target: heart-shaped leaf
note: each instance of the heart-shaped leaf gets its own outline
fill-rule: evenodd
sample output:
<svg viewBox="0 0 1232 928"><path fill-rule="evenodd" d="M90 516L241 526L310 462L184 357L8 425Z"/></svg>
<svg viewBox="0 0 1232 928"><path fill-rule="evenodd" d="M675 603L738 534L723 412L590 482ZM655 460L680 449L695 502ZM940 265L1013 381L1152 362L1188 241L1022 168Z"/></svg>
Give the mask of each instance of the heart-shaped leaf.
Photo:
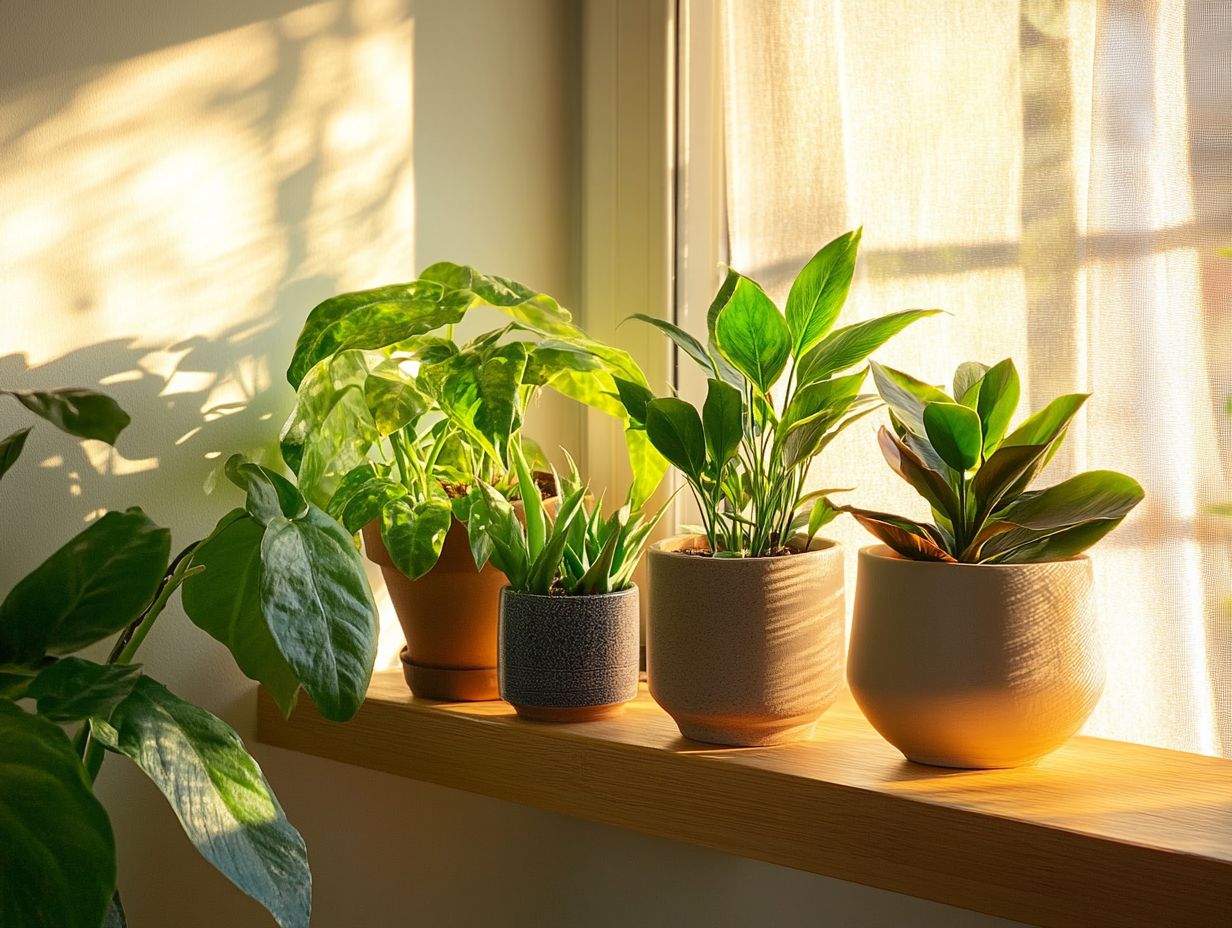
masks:
<svg viewBox="0 0 1232 928"><path fill-rule="evenodd" d="M311 905L311 878L303 839L288 820L257 764L248 754L236 732L214 715L180 698L146 676L140 678L129 697L116 708L109 723L92 722L92 735L109 748L130 758L166 797L187 835L201 855L244 892L262 904L283 928L308 928Z"/></svg>
<svg viewBox="0 0 1232 928"><path fill-rule="evenodd" d="M139 664L100 664L74 657L66 657L44 668L28 687L25 695L36 700L39 715L56 722L69 722L82 720L95 716L107 719L117 705L129 695L142 671Z"/></svg>
<svg viewBox="0 0 1232 928"><path fill-rule="evenodd" d="M115 843L107 814L95 797L83 767L64 732L53 723L22 711L16 704L0 698L0 925L24 928L99 928L116 887Z"/></svg>
<svg viewBox="0 0 1232 928"><path fill-rule="evenodd" d="M139 508L119 512L109 512L82 531L15 586L0 606L0 662L26 663L47 653L62 654L73 652L120 630L132 622L152 599L167 568L171 533L153 523Z"/></svg>
<svg viewBox="0 0 1232 928"><path fill-rule="evenodd" d="M425 575L438 561L446 535L451 527L453 516L449 501L442 499L426 499L412 505L406 495L388 501L380 511L382 541L397 568L413 580Z"/></svg>
<svg viewBox="0 0 1232 928"><path fill-rule="evenodd" d="M790 331L792 354L798 358L820 341L832 327L844 304L851 286L862 229L856 229L838 237L819 250L800 271L790 289L786 304L786 323Z"/></svg>
<svg viewBox="0 0 1232 928"><path fill-rule="evenodd" d="M929 442L946 464L962 473L974 467L980 460L983 439L981 421L976 412L965 406L947 401L943 402L928 403L924 408L922 418Z"/></svg>
<svg viewBox="0 0 1232 928"><path fill-rule="evenodd" d="M82 388L63 388L50 391L0 391L11 396L28 409L67 433L82 438L100 440L113 445L121 432L129 425L131 419L112 398L99 392Z"/></svg>

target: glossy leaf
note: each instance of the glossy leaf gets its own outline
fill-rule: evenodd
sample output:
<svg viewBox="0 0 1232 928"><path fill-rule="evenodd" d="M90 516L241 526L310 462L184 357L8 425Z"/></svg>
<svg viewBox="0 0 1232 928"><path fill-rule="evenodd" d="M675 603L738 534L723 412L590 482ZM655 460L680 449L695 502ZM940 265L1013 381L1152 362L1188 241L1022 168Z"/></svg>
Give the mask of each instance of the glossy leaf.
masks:
<svg viewBox="0 0 1232 928"><path fill-rule="evenodd" d="M115 710L110 723L92 723L93 734L107 747L130 758L147 775L168 801L187 835L201 855L244 892L262 904L283 928L308 928L311 904L311 878L303 839L286 818L267 781L233 729L208 712L177 697L160 684L142 676L127 699Z"/></svg>
<svg viewBox="0 0 1232 928"><path fill-rule="evenodd" d="M325 717L339 722L349 719L363 702L376 654L377 616L362 562L349 533L320 510L312 506L303 519L278 518L269 523L261 541L261 610L280 651Z"/></svg>
<svg viewBox="0 0 1232 928"><path fill-rule="evenodd" d="M782 450L784 466L793 467L816 456L847 427L876 409L875 399L857 396L792 425L783 441Z"/></svg>
<svg viewBox="0 0 1232 928"><path fill-rule="evenodd" d="M454 361L437 398L443 411L462 429L480 442L487 452L501 461L510 436L521 424L521 405L518 392L521 387L527 359L526 343L517 342L495 349L486 359L472 354L461 355Z"/></svg>
<svg viewBox="0 0 1232 928"><path fill-rule="evenodd" d="M242 455L236 454L228 458L224 468L228 479L247 494L246 511L263 526L276 518L283 517L291 519L302 517L307 511L308 504L294 484L280 475L258 464L247 460Z"/></svg>
<svg viewBox="0 0 1232 928"><path fill-rule="evenodd" d="M375 478L387 477L391 471L390 467L372 462L365 462L346 473L340 481L336 489L324 508L327 513L338 522L343 522L343 514L347 505L357 493Z"/></svg>
<svg viewBox="0 0 1232 928"><path fill-rule="evenodd" d="M16 928L99 928L116 886L115 842L107 814L95 797L83 767L64 732L54 723L27 713L11 701L0 699L0 925Z"/></svg>
<svg viewBox="0 0 1232 928"><path fill-rule="evenodd" d="M932 446L945 463L959 472L964 472L979 464L983 439L980 419L976 412L965 406L950 402L935 402L925 405L922 417L928 439Z"/></svg>
<svg viewBox="0 0 1232 928"><path fill-rule="evenodd" d="M926 434L923 422L923 410L926 403L950 403L950 399L944 392L907 374L870 361L870 367L878 393L896 418L909 430L920 437Z"/></svg>
<svg viewBox="0 0 1232 928"><path fill-rule="evenodd" d="M8 436L0 442L0 478L8 471L18 459L23 451L26 440L31 430L29 427L17 431Z"/></svg>
<svg viewBox="0 0 1232 928"><path fill-rule="evenodd" d="M696 409L688 403L675 397L662 397L647 404L646 433L656 449L671 463L687 475L697 478L706 466L706 444L703 423Z"/></svg>
<svg viewBox="0 0 1232 928"><path fill-rule="evenodd" d="M857 229L839 236L816 253L798 274L789 291L785 311L787 325L790 330L791 349L794 356L800 357L821 340L832 327L845 303L851 284L862 230Z"/></svg>
<svg viewBox="0 0 1232 928"><path fill-rule="evenodd" d="M720 469L735 455L743 436L743 401L738 389L722 381L711 378L708 382L707 396L703 405L702 418L707 453L712 463Z"/></svg>
<svg viewBox="0 0 1232 928"><path fill-rule="evenodd" d="M139 508L120 512L108 512L63 546L12 589L0 607L0 662L26 663L47 653L64 654L76 651L124 628L137 617L153 597L169 562L170 532L154 524Z"/></svg>
<svg viewBox="0 0 1232 928"><path fill-rule="evenodd" d="M515 589L524 589L530 568L525 533L510 504L496 489L480 480L478 494L472 504L467 524L472 552L476 557L477 565L482 566L478 551L488 552L493 565L504 574Z"/></svg>
<svg viewBox="0 0 1232 928"><path fill-rule="evenodd" d="M212 533L192 553L190 566L204 569L187 577L181 587L182 604L187 615L195 625L228 648L242 673L263 685L271 693L285 717L295 705L300 679L284 657L266 621L261 604L261 546L266 528L242 510L236 509L222 518Z"/></svg>
<svg viewBox="0 0 1232 928"><path fill-rule="evenodd" d="M798 389L783 414L782 430L785 434L798 424L822 415L834 422L843 413L858 394L866 376L866 371L862 370L854 374L810 383Z"/></svg>
<svg viewBox="0 0 1232 928"><path fill-rule="evenodd" d="M919 523L886 514L844 507L858 522L897 553L912 559L951 562L955 560L945 549L936 543Z"/></svg>
<svg viewBox="0 0 1232 928"><path fill-rule="evenodd" d="M911 309L882 316L838 329L817 344L801 358L798 374L798 383L806 384L829 377L866 360L870 354L914 322L942 312L937 309Z"/></svg>
<svg viewBox="0 0 1232 928"><path fill-rule="evenodd" d="M1031 473L1047 450L1048 445L1003 445L986 459L975 475L971 485L979 510L986 515L994 511L1011 490L1024 476Z"/></svg>
<svg viewBox="0 0 1232 928"><path fill-rule="evenodd" d="M116 706L128 696L141 673L140 665L128 664L118 665L100 664L74 657L66 657L44 668L28 687L25 695L36 700L39 715L56 722L69 722L82 720L95 716L109 718Z"/></svg>
<svg viewBox="0 0 1232 928"><path fill-rule="evenodd" d="M953 399L973 409L977 407L980 383L989 369L987 365L977 362L963 362L956 370L953 381Z"/></svg>
<svg viewBox="0 0 1232 928"><path fill-rule="evenodd" d="M883 456L892 469L919 493L933 509L942 513L952 520L960 518L959 502L954 490L943 475L929 467L907 446L883 426L879 429L878 440Z"/></svg>
<svg viewBox="0 0 1232 928"><path fill-rule="evenodd" d="M1019 544L1011 547L1008 552L998 560L1003 563L1022 563L1064 559L1080 554L1101 540L1123 522L1123 518L1091 520L1060 531L1048 533L1039 538L1040 533L1024 533L1018 537ZM1022 539L1030 535L1035 534L1037 539L1023 543Z"/></svg>
<svg viewBox="0 0 1232 928"><path fill-rule="evenodd" d="M644 426L646 415L646 405L655 398L653 392L643 385L617 376L614 380L617 389L619 399L627 412L630 421L638 425Z"/></svg>
<svg viewBox="0 0 1232 928"><path fill-rule="evenodd" d="M373 477L353 493L343 508L341 517L337 519L347 531L353 534L357 533L374 520L380 519L383 511L390 503L408 497L410 490L400 482L384 477Z"/></svg>
<svg viewBox="0 0 1232 928"><path fill-rule="evenodd" d="M1121 519L1144 498L1144 493L1140 485L1130 477L1113 471L1097 470L1079 474L1051 487L1023 495L1011 505L998 512L997 518L1024 528L1039 531L1057 530L1093 520Z"/></svg>
<svg viewBox="0 0 1232 928"><path fill-rule="evenodd" d="M28 409L65 432L80 438L100 440L113 445L122 431L130 424L131 418L107 395L85 388L64 388L49 391L17 390L0 391L11 396Z"/></svg>
<svg viewBox="0 0 1232 928"><path fill-rule="evenodd" d="M628 317L647 323L667 335L674 344L700 366L708 378L716 378L719 374L705 347L696 338L673 323L645 314L638 313Z"/></svg>
<svg viewBox="0 0 1232 928"><path fill-rule="evenodd" d="M1011 359L1005 359L992 367L986 372L981 382L976 408L984 431L983 454L991 454L1001 440L1018 405L1020 393L1019 376Z"/></svg>
<svg viewBox="0 0 1232 928"><path fill-rule="evenodd" d="M720 353L762 393L767 393L783 371L792 349L791 333L777 307L756 283L745 277L740 277L729 301L719 314L716 323L717 344Z"/></svg>
<svg viewBox="0 0 1232 928"><path fill-rule="evenodd" d="M427 412L431 399L420 391L409 377L389 371L375 371L366 378L363 386L364 398L379 434L386 436L398 431L415 422Z"/></svg>
<svg viewBox="0 0 1232 928"><path fill-rule="evenodd" d="M381 533L386 549L397 568L411 579L417 579L427 573L437 562L453 518L451 506L447 500L436 498L422 500L414 504L405 496L388 500L380 511Z"/></svg>

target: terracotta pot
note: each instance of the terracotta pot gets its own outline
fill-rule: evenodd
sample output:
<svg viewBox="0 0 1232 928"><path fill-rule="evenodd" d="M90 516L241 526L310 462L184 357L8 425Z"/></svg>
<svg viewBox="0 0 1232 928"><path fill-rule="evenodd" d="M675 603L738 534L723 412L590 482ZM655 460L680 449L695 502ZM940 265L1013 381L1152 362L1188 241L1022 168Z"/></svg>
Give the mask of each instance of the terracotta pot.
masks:
<svg viewBox="0 0 1232 928"><path fill-rule="evenodd" d="M499 640L500 693L523 717L540 721L580 722L612 717L621 711L625 703L638 695L640 613L637 587L609 594L580 596L540 595L516 592L507 586L501 592Z"/></svg>
<svg viewBox="0 0 1232 928"><path fill-rule="evenodd" d="M650 692L676 722L683 735L697 741L743 746L776 744L808 737L822 713L834 702L843 684L844 616L843 553L834 542L818 541L810 552L765 558L719 559L679 552L706 547L701 536L678 536L653 545L649 552L649 611L647 625L647 661Z"/></svg>
<svg viewBox="0 0 1232 928"><path fill-rule="evenodd" d="M998 768L1028 764L1058 747L1082 726L1101 697L1104 675L1094 616L1090 559L1084 556L1038 564L972 565L914 561L899 557L884 545L861 549L847 675L851 691L870 723L911 761L947 767Z"/></svg>

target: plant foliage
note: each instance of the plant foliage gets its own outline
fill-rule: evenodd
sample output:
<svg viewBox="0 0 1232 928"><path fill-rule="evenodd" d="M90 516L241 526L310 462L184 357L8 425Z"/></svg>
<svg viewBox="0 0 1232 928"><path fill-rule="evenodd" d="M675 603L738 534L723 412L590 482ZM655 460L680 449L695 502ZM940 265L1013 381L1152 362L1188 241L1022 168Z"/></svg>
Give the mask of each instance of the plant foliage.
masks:
<svg viewBox="0 0 1232 928"><path fill-rule="evenodd" d="M1111 471L1087 471L1045 489L1029 490L1034 479L1054 456L1088 394L1063 395L1009 430L1020 396L1019 375L1008 358L990 367L971 361L960 366L954 377L952 396L905 373L873 364L876 387L889 410L893 430L881 427L877 440L888 464L930 504L934 522L926 523L872 510L841 506L896 553L913 559L968 563L1024 563L1060 559L1080 554L1116 527L1143 498L1143 490L1133 478Z"/></svg>

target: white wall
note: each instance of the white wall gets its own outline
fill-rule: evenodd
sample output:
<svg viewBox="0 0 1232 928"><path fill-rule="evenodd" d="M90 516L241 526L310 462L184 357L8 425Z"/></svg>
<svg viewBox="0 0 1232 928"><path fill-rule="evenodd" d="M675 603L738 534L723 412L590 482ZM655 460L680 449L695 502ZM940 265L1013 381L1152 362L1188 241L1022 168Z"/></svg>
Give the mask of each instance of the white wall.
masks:
<svg viewBox="0 0 1232 928"><path fill-rule="evenodd" d="M292 399L281 374L303 317L315 301L340 290L404 279L441 257L467 261L568 296L576 293L576 25L570 0L222 0L190 5L150 0L8 1L0 9L0 385L23 386L106 385L135 418L116 450L77 446L48 427L38 428L0 495L0 591L8 588L101 508L141 504L183 544L203 535L237 497L226 487L203 490L227 452L268 447ZM317 885L315 923L325 928L384 926L762 925L993 925L1001 922L922 902L259 746L253 749L309 845ZM268 917L195 856L160 796L132 768L112 759L99 781L120 842L121 885L133 928L268 925ZM187 623L177 606L166 615L142 653L149 672L253 734L254 691L221 649ZM575 441L581 418L562 404L538 416L552 440ZM26 421L12 403L0 408L0 435ZM383 660L398 647L396 633L384 637Z"/></svg>

